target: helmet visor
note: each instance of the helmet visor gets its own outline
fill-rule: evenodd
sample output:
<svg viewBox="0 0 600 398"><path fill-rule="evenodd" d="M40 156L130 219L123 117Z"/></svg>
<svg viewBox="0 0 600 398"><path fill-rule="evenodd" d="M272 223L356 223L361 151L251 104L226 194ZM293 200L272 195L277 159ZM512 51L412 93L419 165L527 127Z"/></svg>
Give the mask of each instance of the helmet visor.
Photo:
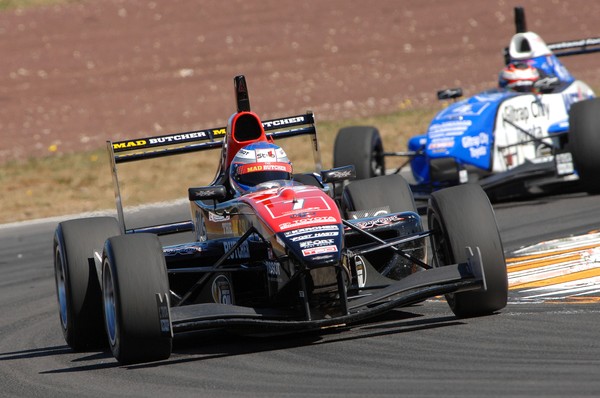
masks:
<svg viewBox="0 0 600 398"><path fill-rule="evenodd" d="M264 162L262 163L251 163L238 166L234 178L237 182L246 186L254 186L268 181L281 180L291 180L292 169L291 165L287 163L277 162Z"/></svg>

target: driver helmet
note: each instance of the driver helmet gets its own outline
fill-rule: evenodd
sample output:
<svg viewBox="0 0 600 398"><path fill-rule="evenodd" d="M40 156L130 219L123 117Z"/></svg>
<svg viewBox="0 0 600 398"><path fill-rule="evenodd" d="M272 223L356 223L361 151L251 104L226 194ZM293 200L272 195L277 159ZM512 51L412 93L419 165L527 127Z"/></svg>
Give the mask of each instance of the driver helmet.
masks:
<svg viewBox="0 0 600 398"><path fill-rule="evenodd" d="M541 77L538 69L524 62L509 63L500 73L499 78L499 84L500 88L505 88L519 92L530 92L534 91L534 83Z"/></svg>
<svg viewBox="0 0 600 398"><path fill-rule="evenodd" d="M231 163L229 172L231 186L237 195L241 195L253 189L256 185L275 180L292 180L292 165L284 150L278 146L274 144L266 142L257 142L246 146L239 150L234 157Z"/></svg>

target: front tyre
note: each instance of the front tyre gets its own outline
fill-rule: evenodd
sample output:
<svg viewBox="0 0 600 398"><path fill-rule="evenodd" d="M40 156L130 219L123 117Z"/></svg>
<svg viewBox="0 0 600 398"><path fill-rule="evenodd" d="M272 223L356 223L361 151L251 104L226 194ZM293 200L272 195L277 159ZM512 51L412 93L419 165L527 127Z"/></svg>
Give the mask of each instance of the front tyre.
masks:
<svg viewBox="0 0 600 398"><path fill-rule="evenodd" d="M508 290L507 271L503 248L497 226L493 209L486 194L480 186L475 184L467 184L436 191L431 195L428 206L428 223L429 229L434 231L431 241L435 266L441 266L458 263L467 262L465 247L479 247L481 253L483 266L487 285L487 291L472 291L450 294L446 296L447 302L456 316L461 317L469 317L487 315L506 307Z"/></svg>
<svg viewBox="0 0 600 398"><path fill-rule="evenodd" d="M341 200L341 209L346 219L351 219L380 216L393 213L414 212L414 216L403 215L404 221L400 232L397 228L393 228L398 238L402 235L422 232L423 227L414 200L412 192L408 183L403 177L397 174L392 174L368 179L355 181L348 184L344 189ZM364 255L368 262L382 275L392 279L398 280L417 271L417 268L412 261L403 258L392 250L388 249L378 251ZM403 245L402 249L407 253L422 260L426 258L426 243L424 238L414 242ZM393 231L388 229L384 234L387 239L394 237L389 234ZM368 239L363 242L354 241L353 244L373 242Z"/></svg>
<svg viewBox="0 0 600 398"><path fill-rule="evenodd" d="M169 312L169 287L165 261L158 237L151 234L122 235L106 241L103 257L102 283L105 326L111 350L115 358L122 364L155 361L165 359L170 356L172 348L172 333Z"/></svg>
<svg viewBox="0 0 600 398"><path fill-rule="evenodd" d="M106 342L102 319L102 303L100 285L95 266L94 255L99 260L105 240L112 236L119 235L121 231L115 218L109 217L96 217L62 222L57 226L54 236L53 245L55 280L61 328L66 342L73 350L78 351L101 347Z"/></svg>

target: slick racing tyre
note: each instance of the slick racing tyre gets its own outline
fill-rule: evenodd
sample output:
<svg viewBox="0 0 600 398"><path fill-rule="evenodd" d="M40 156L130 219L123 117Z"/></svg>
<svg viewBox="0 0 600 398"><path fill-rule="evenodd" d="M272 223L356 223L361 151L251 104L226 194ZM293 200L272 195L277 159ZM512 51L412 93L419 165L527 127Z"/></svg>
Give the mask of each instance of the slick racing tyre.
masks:
<svg viewBox="0 0 600 398"><path fill-rule="evenodd" d="M388 175L351 182L344 189L342 196L342 210L349 219L352 212L363 211L373 213L373 210L386 208L389 213L409 211L417 213L417 210L412 192L408 183L403 177L397 174ZM379 214L371 214L369 216L377 215Z"/></svg>
<svg viewBox="0 0 600 398"><path fill-rule="evenodd" d="M465 248L469 247L474 251L478 247L481 253L482 261L488 291L472 291L450 294L445 297L455 315L459 317L470 317L490 314L506 307L508 284L504 253L493 210L488 198L482 188L475 184L466 184L437 191L432 194L429 201L427 214L429 230L434 231L431 241L434 265L439 266L466 262L467 258Z"/></svg>
<svg viewBox="0 0 600 398"><path fill-rule="evenodd" d="M108 239L105 245L102 264L102 295L104 310L105 326L111 350L115 358L123 364L161 360L170 357L172 346L172 334L168 304L169 287L165 261L159 240L156 235L139 233L134 235L124 235Z"/></svg>
<svg viewBox="0 0 600 398"><path fill-rule="evenodd" d="M357 180L371 178L369 177L381 176L385 174L385 166L382 141L379 132L375 127L367 126L352 126L340 129L336 137L334 148L334 167L338 167L350 165L355 166Z"/></svg>
<svg viewBox="0 0 600 398"><path fill-rule="evenodd" d="M568 146L572 154L576 170L583 185L583 189L589 193L594 194L600 194L600 179L598 176L600 173L600 98L596 98L575 103L571 107L569 115L569 122L570 126Z"/></svg>
<svg viewBox="0 0 600 398"><path fill-rule="evenodd" d="M101 347L106 341L103 325L102 304L100 285L95 266L94 257L97 252L98 260L106 239L120 234L120 229L116 219L109 216L66 221L59 224L55 232L53 246L55 279L59 310L59 318L66 343L73 349L77 351Z"/></svg>

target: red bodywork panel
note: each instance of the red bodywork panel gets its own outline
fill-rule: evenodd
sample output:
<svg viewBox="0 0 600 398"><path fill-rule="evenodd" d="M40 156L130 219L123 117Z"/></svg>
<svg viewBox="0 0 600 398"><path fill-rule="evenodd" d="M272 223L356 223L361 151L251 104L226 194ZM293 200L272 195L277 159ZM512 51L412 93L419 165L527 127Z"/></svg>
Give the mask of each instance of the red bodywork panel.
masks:
<svg viewBox="0 0 600 398"><path fill-rule="evenodd" d="M311 186L289 186L281 188L273 188L243 196L239 200L250 205L264 222L269 225L274 233L283 232L315 225L340 224L343 222L335 201L318 188Z"/></svg>
<svg viewBox="0 0 600 398"><path fill-rule="evenodd" d="M228 123L228 133L226 139L226 146L224 149L225 154L224 159L224 170L228 170L232 160L239 150L250 144L258 142L273 142L267 138L260 118L253 112L239 112L232 115Z"/></svg>

